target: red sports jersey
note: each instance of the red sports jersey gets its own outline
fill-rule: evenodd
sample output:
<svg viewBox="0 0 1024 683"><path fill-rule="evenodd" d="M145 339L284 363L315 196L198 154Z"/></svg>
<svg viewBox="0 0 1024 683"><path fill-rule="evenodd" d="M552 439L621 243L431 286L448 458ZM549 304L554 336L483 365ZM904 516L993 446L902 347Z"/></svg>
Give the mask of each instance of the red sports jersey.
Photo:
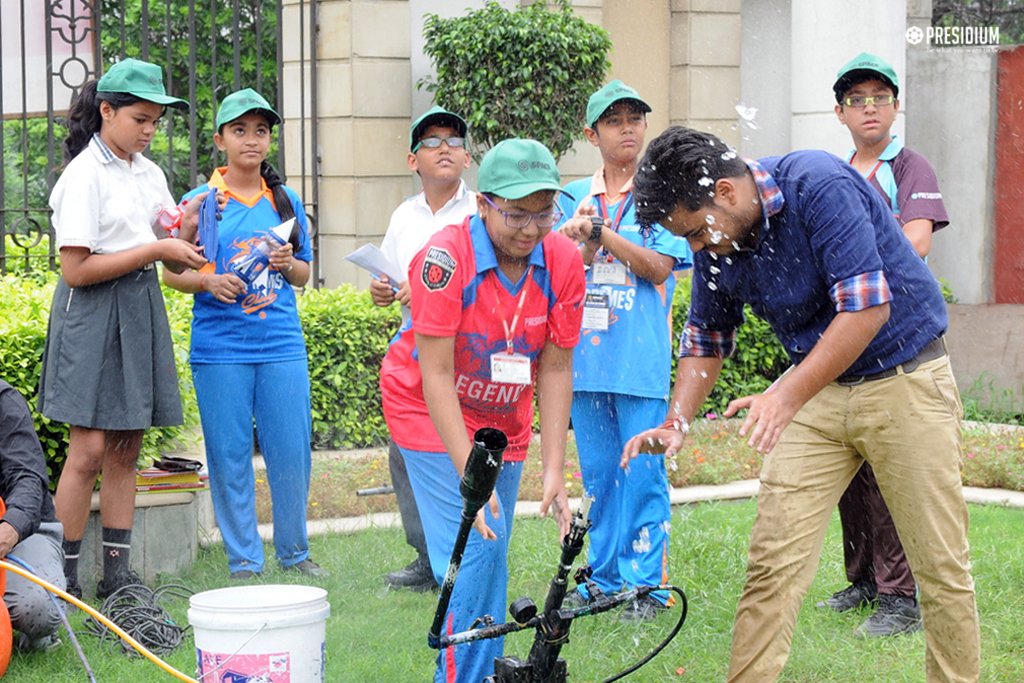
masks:
<svg viewBox="0 0 1024 683"><path fill-rule="evenodd" d="M505 325L512 323L523 290L500 273L492 244L481 219L473 215L461 225L450 226L435 234L413 260L409 272L412 318L411 327L403 328L383 359L380 384L385 418L394 441L405 449L439 452L446 450L432 423L424 399L414 333L440 337L455 337L455 385L469 436L484 426L503 430L510 441L503 458L510 461L524 460L531 435L533 411L533 385L492 382L490 355L507 352ZM573 348L579 339L585 282L582 260L574 244L562 235L552 232L532 251L523 285L526 289L521 313L513 333L515 353L529 357L531 378L536 379L537 358L548 341L562 348Z"/></svg>

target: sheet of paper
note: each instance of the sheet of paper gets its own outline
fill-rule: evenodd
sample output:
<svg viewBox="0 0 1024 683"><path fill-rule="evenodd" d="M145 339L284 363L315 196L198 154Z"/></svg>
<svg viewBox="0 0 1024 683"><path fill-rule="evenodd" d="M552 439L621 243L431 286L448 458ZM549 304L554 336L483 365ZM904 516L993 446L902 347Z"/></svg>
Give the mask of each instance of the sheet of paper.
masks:
<svg viewBox="0 0 1024 683"><path fill-rule="evenodd" d="M400 268L392 262L374 244L365 244L346 256L346 259L365 269L377 277L386 276L394 284L404 282L407 278L407 274L402 272Z"/></svg>

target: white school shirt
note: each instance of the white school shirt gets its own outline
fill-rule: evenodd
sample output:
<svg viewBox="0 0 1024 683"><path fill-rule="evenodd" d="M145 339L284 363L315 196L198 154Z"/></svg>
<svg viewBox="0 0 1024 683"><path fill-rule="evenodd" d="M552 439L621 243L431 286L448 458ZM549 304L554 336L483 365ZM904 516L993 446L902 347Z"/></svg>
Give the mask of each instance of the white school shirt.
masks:
<svg viewBox="0 0 1024 683"><path fill-rule="evenodd" d="M88 146L68 163L51 193L49 201L58 249L67 246L88 248L93 253L115 253L154 242L159 237L153 229L160 208L171 208L176 204L170 194L164 173L155 163L141 154L133 154L131 164L115 155L95 133Z"/></svg>
<svg viewBox="0 0 1024 683"><path fill-rule="evenodd" d="M381 245L381 250L386 257L406 274L413 259L429 238L441 229L449 225L462 223L465 217L476 213L476 194L468 189L464 181L460 180L459 187L451 199L435 214L431 210L422 191L404 201L393 212L385 235Z"/></svg>
<svg viewBox="0 0 1024 683"><path fill-rule="evenodd" d="M393 212L381 246L382 253L408 276L408 269L413 259L430 237L448 225L461 224L466 217L477 213L476 194L468 189L464 181L460 180L459 186L453 196L437 213L433 213L427 202L423 191L405 200ZM411 318L411 311L403 304L402 309L403 323L407 323Z"/></svg>

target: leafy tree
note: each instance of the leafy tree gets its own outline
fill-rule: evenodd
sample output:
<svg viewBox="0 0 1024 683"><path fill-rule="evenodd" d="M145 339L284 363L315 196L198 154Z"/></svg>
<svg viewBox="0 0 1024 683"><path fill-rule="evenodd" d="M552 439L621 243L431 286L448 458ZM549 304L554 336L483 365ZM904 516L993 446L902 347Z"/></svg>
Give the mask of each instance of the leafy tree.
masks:
<svg viewBox="0 0 1024 683"><path fill-rule="evenodd" d="M158 3L139 0L96 0L93 5L100 44L99 73L123 57L137 57L165 66L170 93L192 102L190 114L167 113L147 153L163 168L176 198L205 178L221 160L212 142L215 104L238 87L255 87L278 109L277 21L279 0L241 0L211 3L206 0L168 0ZM51 132L45 117L31 118L23 116L0 122L3 144L2 233L17 233L17 243L5 239L0 272L41 270L48 266L48 244L37 249L38 227L48 231L48 194L62 164L60 142L66 134L63 118L58 117ZM54 158L49 156L48 143L52 138ZM269 155L274 159L278 148L273 146ZM28 74L33 79L42 74Z"/></svg>
<svg viewBox="0 0 1024 683"><path fill-rule="evenodd" d="M200 0L167 0L163 3L144 3L140 0L99 0L101 54L104 68L125 57L145 59L165 67L170 94L191 101L191 111L186 115L168 112L163 121L164 133L155 138L148 153L166 171L173 195L179 196L206 178L220 158L212 140L216 103L240 87L256 87L277 109L277 8L280 0L244 0L210 3ZM276 154L276 147L271 149L271 159ZM194 124L195 138L190 134Z"/></svg>
<svg viewBox="0 0 1024 683"><path fill-rule="evenodd" d="M932 25L945 27L954 26L995 26L999 28L999 40L1002 45L1024 44L1024 4L1019 0L934 0L932 4Z"/></svg>
<svg viewBox="0 0 1024 683"><path fill-rule="evenodd" d="M436 81L428 76L416 85L434 93L437 103L464 116L469 125L471 150L477 158L497 142L510 137L531 137L547 145L557 159L570 149L574 141L582 138L583 114L588 96L602 85L609 63L610 38L604 29L590 24L573 14L570 0L560 0L552 10L542 1L510 11L492 0L484 8L453 19L428 14L424 25L425 53L432 59L437 71Z"/></svg>

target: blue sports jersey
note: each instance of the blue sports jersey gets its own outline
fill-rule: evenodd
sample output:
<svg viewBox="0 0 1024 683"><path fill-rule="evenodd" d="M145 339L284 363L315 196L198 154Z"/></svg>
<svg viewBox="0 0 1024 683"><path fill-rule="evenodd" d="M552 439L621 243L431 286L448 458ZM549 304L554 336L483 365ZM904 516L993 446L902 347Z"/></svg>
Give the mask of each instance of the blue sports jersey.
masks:
<svg viewBox="0 0 1024 683"><path fill-rule="evenodd" d="M190 362L194 364L213 363L259 363L306 359L306 348L297 312L295 291L278 271L267 269L261 273L236 302L227 305L205 291L196 293L194 299ZM216 262L203 268L218 274L230 272L227 266L232 261L243 257L265 238L269 230L282 222L264 183L264 192L254 198L239 198L228 191L222 175L227 169L215 170L209 182L187 193L183 199L188 199L213 187L226 193L228 201L218 225L218 250ZM313 258L305 212L300 196L286 187L299 229L299 248L294 255L307 263Z"/></svg>
<svg viewBox="0 0 1024 683"><path fill-rule="evenodd" d="M674 275L658 286L635 275L627 268L625 284L598 284L594 282L594 270L592 266L586 273L588 301L605 303L610 308L607 330L582 329L580 341L574 350L573 371L573 391L608 392L659 399L667 399L671 375L671 306L676 283ZM614 229L629 241L673 258L675 271L692 266L692 253L686 241L676 237L659 225L654 225L647 236L640 231L631 192L624 194L617 203L604 208L598 197L592 194L592 178L584 178L567 184L558 201L566 221L583 201L592 202L600 215L610 220ZM593 261L619 262L602 248Z"/></svg>

